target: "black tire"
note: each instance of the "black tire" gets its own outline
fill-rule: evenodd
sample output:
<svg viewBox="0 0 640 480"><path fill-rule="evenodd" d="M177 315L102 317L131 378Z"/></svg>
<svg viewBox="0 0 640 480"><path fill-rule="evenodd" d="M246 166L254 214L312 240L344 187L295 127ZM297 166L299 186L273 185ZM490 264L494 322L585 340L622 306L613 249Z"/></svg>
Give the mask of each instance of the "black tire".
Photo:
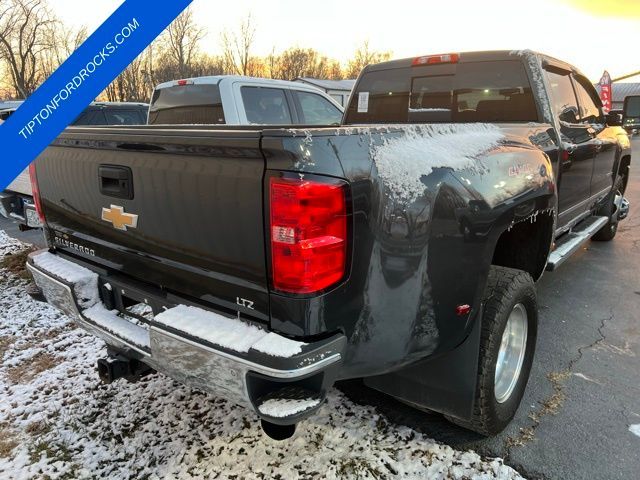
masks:
<svg viewBox="0 0 640 480"><path fill-rule="evenodd" d="M615 198L617 194L623 195L624 191L624 180L622 176L618 176L611 192L608 197L604 206L598 213L601 215L610 217L609 222L592 237L593 240L600 241L611 241L616 235L619 221L615 214L616 210L615 202Z"/></svg>
<svg viewBox="0 0 640 480"><path fill-rule="evenodd" d="M519 405L525 390L533 360L537 333L538 312L535 286L532 277L524 271L498 266L491 266L487 285L484 296L478 372L474 410L472 418L466 421L447 416L453 423L487 436L496 434L503 430L513 418ZM525 344L524 357L518 378L509 396L501 403L497 401L495 393L495 373L502 337L510 315L517 304L523 305L527 315L527 336Z"/></svg>

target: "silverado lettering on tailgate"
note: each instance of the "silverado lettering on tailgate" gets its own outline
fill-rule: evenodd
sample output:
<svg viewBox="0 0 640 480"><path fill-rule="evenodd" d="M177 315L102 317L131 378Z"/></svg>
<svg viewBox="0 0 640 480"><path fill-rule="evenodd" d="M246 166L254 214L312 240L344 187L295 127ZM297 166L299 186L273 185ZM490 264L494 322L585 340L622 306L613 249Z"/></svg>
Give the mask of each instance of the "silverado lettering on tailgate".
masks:
<svg viewBox="0 0 640 480"><path fill-rule="evenodd" d="M54 237L54 243L57 245L78 251L87 255L96 257L95 250L70 241L56 234Z"/></svg>

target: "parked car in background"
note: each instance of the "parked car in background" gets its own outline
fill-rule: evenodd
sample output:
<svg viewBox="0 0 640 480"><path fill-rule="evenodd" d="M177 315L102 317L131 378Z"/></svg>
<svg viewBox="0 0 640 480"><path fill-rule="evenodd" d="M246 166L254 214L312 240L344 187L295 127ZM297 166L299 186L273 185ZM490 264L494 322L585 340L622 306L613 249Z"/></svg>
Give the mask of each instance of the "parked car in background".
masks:
<svg viewBox="0 0 640 480"><path fill-rule="evenodd" d="M141 125L146 123L148 110L148 104L142 103L116 102L94 102L87 107L72 124L72 126L96 126L113 125L120 126ZM41 226L32 197L32 187L27 168L0 194L0 214L7 218L13 218L19 221L21 229L36 228ZM0 122L5 121L19 106L20 102L11 102L15 104L11 108L0 110Z"/></svg>
<svg viewBox="0 0 640 480"><path fill-rule="evenodd" d="M131 102L94 102L70 125L75 126L102 126L109 125L114 126L123 125L139 125L146 124L148 112L149 104L145 103Z"/></svg>
<svg viewBox="0 0 640 480"><path fill-rule="evenodd" d="M5 121L15 112L16 108L8 108L6 109L0 109L0 122L4 122Z"/></svg>
<svg viewBox="0 0 640 480"><path fill-rule="evenodd" d="M239 76L209 76L172 81L158 85L154 90L149 111L149 124L154 125L164 124L173 125L183 124L236 125L338 125L342 119L343 107L325 93L312 86L294 82Z"/></svg>
<svg viewBox="0 0 640 480"><path fill-rule="evenodd" d="M18 108L23 102L24 104L24 100L10 100L6 101L0 101L0 110L13 109Z"/></svg>
<svg viewBox="0 0 640 480"><path fill-rule="evenodd" d="M630 134L637 134L640 130L640 96L627 96L625 99L625 112L623 118L623 125L625 129Z"/></svg>

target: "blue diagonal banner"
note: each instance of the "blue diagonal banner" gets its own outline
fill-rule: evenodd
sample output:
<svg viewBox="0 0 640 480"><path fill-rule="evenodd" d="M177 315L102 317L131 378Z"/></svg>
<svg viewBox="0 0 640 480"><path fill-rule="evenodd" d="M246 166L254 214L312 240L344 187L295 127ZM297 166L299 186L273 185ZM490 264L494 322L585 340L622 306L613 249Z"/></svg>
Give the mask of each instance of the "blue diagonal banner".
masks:
<svg viewBox="0 0 640 480"><path fill-rule="evenodd" d="M48 146L158 35L190 4L192 0L172 0L164 2L145 0L127 0L47 79L7 121L0 126L0 192Z"/></svg>

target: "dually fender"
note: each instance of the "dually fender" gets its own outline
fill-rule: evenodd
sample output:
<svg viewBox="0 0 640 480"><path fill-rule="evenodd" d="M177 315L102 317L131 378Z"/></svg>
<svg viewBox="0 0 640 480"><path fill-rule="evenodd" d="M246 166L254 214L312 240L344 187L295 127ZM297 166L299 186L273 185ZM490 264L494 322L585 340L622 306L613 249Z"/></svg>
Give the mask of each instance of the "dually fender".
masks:
<svg viewBox="0 0 640 480"><path fill-rule="evenodd" d="M417 311L423 313L421 325L428 325L428 343L408 351L403 364L399 363L386 374L364 378L367 385L413 404L460 418L468 418L472 413L476 382L482 312L482 299L489 268L494 258L494 252L502 235L524 223L534 225L539 215L546 217L546 231L541 233L542 272L552 242L555 214L556 192L550 160L542 151L524 146L511 145L496 149L483 159L484 168L455 171L448 169L435 170L425 179L426 191L423 201L429 205L430 214L423 225L414 220L415 232L425 232L425 243L421 253L426 261L426 274L418 285L423 291ZM416 345L416 339L426 331L412 330L408 344ZM402 318L401 309L411 310L409 305L396 306L396 318ZM415 234L409 243L414 248L421 244ZM398 322L392 321L393 329L398 328ZM402 244L394 242L396 250ZM404 213L411 212L411 205Z"/></svg>
<svg viewBox="0 0 640 480"><path fill-rule="evenodd" d="M471 168L428 167L413 182L420 192L410 199L396 194L388 176L381 175L376 156L389 139L402 135L387 129L353 129L331 132L306 132L284 141L263 141L269 169L304 171L345 177L350 182L353 202L353 243L351 270L344 283L318 297L293 299L271 294L271 324L275 330L294 335L313 335L339 330L346 334L348 342L340 378L364 377L398 371L406 366L455 351L471 334L481 311L481 299L494 249L501 232L543 210L554 209L555 187L549 158L530 143L507 141L480 156ZM461 365L475 365L464 360Z"/></svg>

